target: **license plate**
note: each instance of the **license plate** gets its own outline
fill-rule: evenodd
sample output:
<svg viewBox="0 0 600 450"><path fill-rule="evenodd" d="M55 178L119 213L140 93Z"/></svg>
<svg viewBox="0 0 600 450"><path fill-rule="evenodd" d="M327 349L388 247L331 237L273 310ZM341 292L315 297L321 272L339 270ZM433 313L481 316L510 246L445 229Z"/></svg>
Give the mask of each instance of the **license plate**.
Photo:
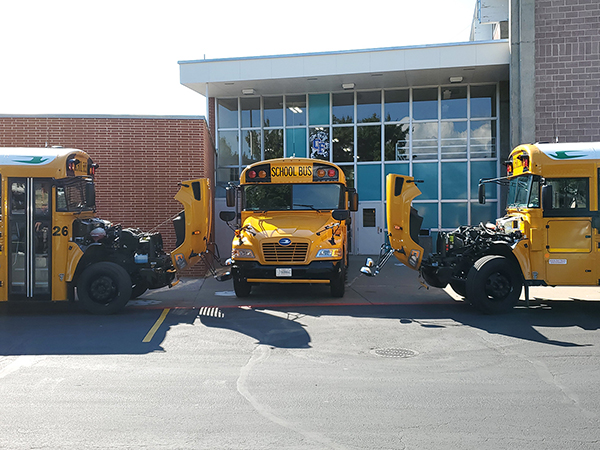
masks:
<svg viewBox="0 0 600 450"><path fill-rule="evenodd" d="M292 269L290 268L276 268L276 276L279 277L291 277L292 275Z"/></svg>

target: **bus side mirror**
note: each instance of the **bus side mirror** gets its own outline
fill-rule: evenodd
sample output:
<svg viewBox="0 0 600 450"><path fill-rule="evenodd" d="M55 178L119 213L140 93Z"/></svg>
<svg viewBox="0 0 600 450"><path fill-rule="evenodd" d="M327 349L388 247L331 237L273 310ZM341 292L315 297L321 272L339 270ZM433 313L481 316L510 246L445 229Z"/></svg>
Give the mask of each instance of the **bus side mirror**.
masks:
<svg viewBox="0 0 600 450"><path fill-rule="evenodd" d="M220 219L226 222L230 222L234 220L236 216L236 215L235 211L221 211L219 214Z"/></svg>
<svg viewBox="0 0 600 450"><path fill-rule="evenodd" d="M550 210L552 209L553 187L550 185L546 185L542 186L542 206L543 210Z"/></svg>
<svg viewBox="0 0 600 450"><path fill-rule="evenodd" d="M226 203L228 207L235 207L236 203L236 191L235 187L231 186L227 186L226 189Z"/></svg>
<svg viewBox="0 0 600 450"><path fill-rule="evenodd" d="M338 221L346 220L350 217L350 212L347 210L333 210L332 215L333 219L337 220Z"/></svg>
<svg viewBox="0 0 600 450"><path fill-rule="evenodd" d="M358 195L355 188L351 188L349 190L348 188L349 202L349 207L350 211L358 211Z"/></svg>
<svg viewBox="0 0 600 450"><path fill-rule="evenodd" d="M486 202L485 184L481 183L478 186L478 195L479 203L481 204L485 204Z"/></svg>
<svg viewBox="0 0 600 450"><path fill-rule="evenodd" d="M93 207L95 206L95 186L94 182L88 182L85 187L86 201L86 206Z"/></svg>

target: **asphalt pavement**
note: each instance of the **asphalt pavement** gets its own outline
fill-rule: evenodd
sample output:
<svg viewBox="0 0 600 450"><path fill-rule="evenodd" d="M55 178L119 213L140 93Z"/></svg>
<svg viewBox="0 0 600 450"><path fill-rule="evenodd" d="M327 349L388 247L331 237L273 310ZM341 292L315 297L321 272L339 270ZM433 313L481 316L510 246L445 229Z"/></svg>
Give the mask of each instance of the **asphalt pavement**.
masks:
<svg viewBox="0 0 600 450"><path fill-rule="evenodd" d="M359 273L365 257L352 256L345 297L330 298L328 285L258 285L246 299L235 298L231 281L219 282L211 277L183 280L174 287L147 292L117 315L98 316L82 312L74 304L24 304L14 309L0 304L0 450L50 449L96 450L101 449L280 449L541 450L595 450L600 440L600 383L597 376L600 353L600 303L597 288L534 288L529 309L523 301L511 313L495 316L482 315L449 290L423 288L415 271L391 261L375 279Z"/></svg>

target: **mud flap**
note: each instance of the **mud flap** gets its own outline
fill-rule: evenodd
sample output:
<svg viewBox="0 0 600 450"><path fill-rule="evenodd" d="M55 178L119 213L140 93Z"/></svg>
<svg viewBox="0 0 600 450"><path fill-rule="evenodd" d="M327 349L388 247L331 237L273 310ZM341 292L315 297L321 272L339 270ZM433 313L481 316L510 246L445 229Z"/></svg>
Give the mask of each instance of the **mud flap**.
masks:
<svg viewBox="0 0 600 450"><path fill-rule="evenodd" d="M183 237L183 241L171 254L173 264L178 272L197 263L206 251L210 239L212 219L212 194L208 179L196 179L182 182L180 189L174 198L184 206L184 212L177 217L179 221L177 234Z"/></svg>
<svg viewBox="0 0 600 450"><path fill-rule="evenodd" d="M414 198L422 193L415 185L414 178L395 174L389 174L386 179L387 221L390 245L395 251L396 258L407 266L415 270L419 270L423 257L423 249L414 239L418 239L418 234L422 219L411 205Z"/></svg>

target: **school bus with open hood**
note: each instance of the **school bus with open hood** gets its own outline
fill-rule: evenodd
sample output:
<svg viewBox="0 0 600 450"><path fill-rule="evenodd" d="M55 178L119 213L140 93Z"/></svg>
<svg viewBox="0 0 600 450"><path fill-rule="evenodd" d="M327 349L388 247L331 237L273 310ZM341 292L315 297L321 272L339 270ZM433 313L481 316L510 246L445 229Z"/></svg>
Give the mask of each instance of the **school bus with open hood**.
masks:
<svg viewBox="0 0 600 450"><path fill-rule="evenodd" d="M240 185L227 188L227 204L230 208L237 205L236 211L223 211L220 217L234 228L230 265L236 296L243 297L249 295L253 285L261 283L309 283L329 285L332 296L340 297L344 295L349 253L348 231L351 219L349 211L357 211L358 199L355 189L348 187L344 172L335 164L317 159L299 158L281 158L258 162L246 167L240 177Z"/></svg>
<svg viewBox="0 0 600 450"><path fill-rule="evenodd" d="M375 275L392 255L412 269L418 270L427 284L436 287L450 286L472 304L487 313L505 312L516 304L524 286L527 301L529 286L600 286L600 223L599 202L600 142L586 143L543 143L520 145L511 152L506 164L507 172L505 177L479 181L479 202L485 203L486 184L494 183L507 186L506 214L492 223L464 226L449 232L439 232L434 253L425 256L423 247L419 245L418 234L422 219L412 205L412 200L421 193L413 178L399 175L389 175L386 180L387 217L389 244L385 244L377 264L371 260L360 270L367 275Z"/></svg>
<svg viewBox="0 0 600 450"><path fill-rule="evenodd" d="M23 302L32 300L53 301L78 300L87 311L99 314L110 314L120 311L131 298L135 298L147 290L172 285L178 277L181 269L195 264L205 251L210 230L212 209L210 185L206 179L183 181L175 198L183 204L183 210L175 219L177 247L171 254L164 252L161 234L143 232L136 228L127 228L96 217L94 177L98 166L86 152L77 149L53 148L0 148L0 195L1 199L0 230L1 235L0 258L0 301ZM114 186L115 193L119 191L119 186Z"/></svg>

